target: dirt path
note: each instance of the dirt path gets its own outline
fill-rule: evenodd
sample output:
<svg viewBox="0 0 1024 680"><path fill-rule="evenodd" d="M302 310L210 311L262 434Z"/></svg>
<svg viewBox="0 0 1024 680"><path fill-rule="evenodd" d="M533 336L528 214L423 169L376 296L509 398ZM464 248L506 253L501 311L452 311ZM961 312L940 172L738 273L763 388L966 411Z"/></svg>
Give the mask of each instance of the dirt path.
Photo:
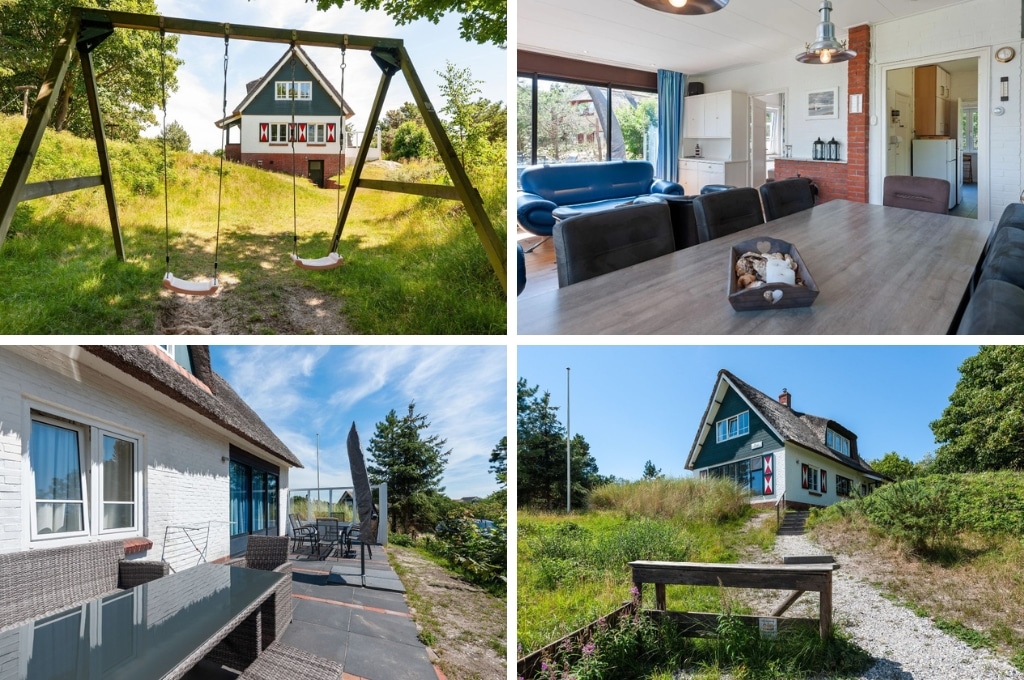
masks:
<svg viewBox="0 0 1024 680"><path fill-rule="evenodd" d="M1006 662L987 651L972 649L959 640L939 630L930 619L917 616L910 610L885 599L872 583L878 582L879 565L851 556L836 556L842 568L836 573L833 588L833 610L835 623L852 636L852 640L876 659L875 663L859 677L869 679L914 680L945 680L952 678L1023 680L1024 676ZM784 556L827 554L807 536L779 536L773 552L751 557L753 561L780 562ZM786 615L793 616L817 617L817 595L809 592ZM772 591L761 591L774 601L781 601L783 594ZM772 604L757 603L757 611L769 611Z"/></svg>
<svg viewBox="0 0 1024 680"><path fill-rule="evenodd" d="M407 590L409 603L414 610L414 620L423 630L421 637L439 657L438 663L449 680L498 680L506 677L506 643L507 627L506 602L455 576L409 549L391 545L388 551Z"/></svg>

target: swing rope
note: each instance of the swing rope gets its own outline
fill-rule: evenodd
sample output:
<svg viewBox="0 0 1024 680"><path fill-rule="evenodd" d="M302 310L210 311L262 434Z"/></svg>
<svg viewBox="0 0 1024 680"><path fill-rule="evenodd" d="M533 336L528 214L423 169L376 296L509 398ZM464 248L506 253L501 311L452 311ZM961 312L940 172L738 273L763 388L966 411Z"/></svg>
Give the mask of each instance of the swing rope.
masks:
<svg viewBox="0 0 1024 680"><path fill-rule="evenodd" d="M226 143L226 127L222 132L222 139L218 193L217 221L213 270L213 278L207 282L196 282L179 279L172 274L170 266L169 211L167 133L166 58L165 31L161 17L160 37L161 43L161 89L164 177L165 217L165 275L163 281L163 286L175 292L188 295L213 295L219 290L218 280L219 234L221 218L221 204ZM226 119L227 91L228 52L230 26L225 23L224 88L222 112Z"/></svg>
<svg viewBox="0 0 1024 680"><path fill-rule="evenodd" d="M297 135L297 129L295 119L295 102L298 94L295 79L296 44L294 39L291 44L291 81L289 85L289 93L291 100L291 124L289 130L289 139L291 144L292 162L293 192L293 259L297 257L297 188L296 167L295 139Z"/></svg>
<svg viewBox="0 0 1024 680"><path fill-rule="evenodd" d="M296 220L295 193L295 156L294 141L292 145L293 160L293 253L291 257L296 266L304 269L313 270L331 269L343 265L343 260L337 252L331 252L325 257L310 259L303 259L298 256L298 244ZM344 123L345 119L344 88L346 63L345 61L348 42L348 35L344 35L341 47L341 111L338 131L336 136L339 146L338 166L337 199L338 212L340 215L341 193L341 167L344 148ZM294 51L295 44L293 40L292 71L292 79L294 87L295 58ZM294 127L294 97L292 103L292 121Z"/></svg>

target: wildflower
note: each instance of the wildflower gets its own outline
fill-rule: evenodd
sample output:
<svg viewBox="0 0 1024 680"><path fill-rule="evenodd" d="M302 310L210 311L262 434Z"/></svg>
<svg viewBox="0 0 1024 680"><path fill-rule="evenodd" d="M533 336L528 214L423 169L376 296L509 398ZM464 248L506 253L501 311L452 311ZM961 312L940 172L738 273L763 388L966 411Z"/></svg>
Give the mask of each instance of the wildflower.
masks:
<svg viewBox="0 0 1024 680"><path fill-rule="evenodd" d="M582 652L584 656L591 656L595 653L596 645L592 642L583 645Z"/></svg>
<svg viewBox="0 0 1024 680"><path fill-rule="evenodd" d="M541 664L541 670L543 671L547 671L549 667L546 661L542 661Z"/></svg>

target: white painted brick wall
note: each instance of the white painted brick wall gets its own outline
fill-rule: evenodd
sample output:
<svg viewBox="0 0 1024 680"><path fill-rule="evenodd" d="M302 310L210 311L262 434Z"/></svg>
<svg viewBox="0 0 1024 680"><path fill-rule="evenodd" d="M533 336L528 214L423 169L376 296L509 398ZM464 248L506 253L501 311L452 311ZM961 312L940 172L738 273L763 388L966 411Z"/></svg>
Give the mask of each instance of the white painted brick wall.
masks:
<svg viewBox="0 0 1024 680"><path fill-rule="evenodd" d="M142 557L160 558L165 529L172 525L204 525L212 520L206 557L209 561L229 555L229 496L228 473L228 438L201 424L169 411L145 396L128 392L125 385L51 351L0 347L0 531L0 553L30 548L24 500L19 492L22 482L21 442L29 430L24 394L60 405L55 414L92 424L102 421L142 434L141 452L144 463L144 535L154 542L154 547ZM287 475L281 475L282 499L286 497Z"/></svg>

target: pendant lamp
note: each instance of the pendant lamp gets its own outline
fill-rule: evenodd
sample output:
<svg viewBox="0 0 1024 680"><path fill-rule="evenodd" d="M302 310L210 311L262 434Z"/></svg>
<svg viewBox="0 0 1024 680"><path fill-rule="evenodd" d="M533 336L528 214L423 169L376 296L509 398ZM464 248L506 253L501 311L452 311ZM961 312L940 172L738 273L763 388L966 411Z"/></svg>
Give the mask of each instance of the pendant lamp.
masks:
<svg viewBox="0 0 1024 680"><path fill-rule="evenodd" d="M838 41L835 36L835 27L830 18L833 3L829 0L823 0L819 9L823 19L817 28L816 42L806 44L806 51L797 55L796 60L802 63L825 64L847 61L857 56L856 51L848 50L846 41Z"/></svg>
<svg viewBox="0 0 1024 680"><path fill-rule="evenodd" d="M722 9L728 4L729 0L635 0L636 2L650 8L669 13L685 15L696 15L712 13Z"/></svg>

